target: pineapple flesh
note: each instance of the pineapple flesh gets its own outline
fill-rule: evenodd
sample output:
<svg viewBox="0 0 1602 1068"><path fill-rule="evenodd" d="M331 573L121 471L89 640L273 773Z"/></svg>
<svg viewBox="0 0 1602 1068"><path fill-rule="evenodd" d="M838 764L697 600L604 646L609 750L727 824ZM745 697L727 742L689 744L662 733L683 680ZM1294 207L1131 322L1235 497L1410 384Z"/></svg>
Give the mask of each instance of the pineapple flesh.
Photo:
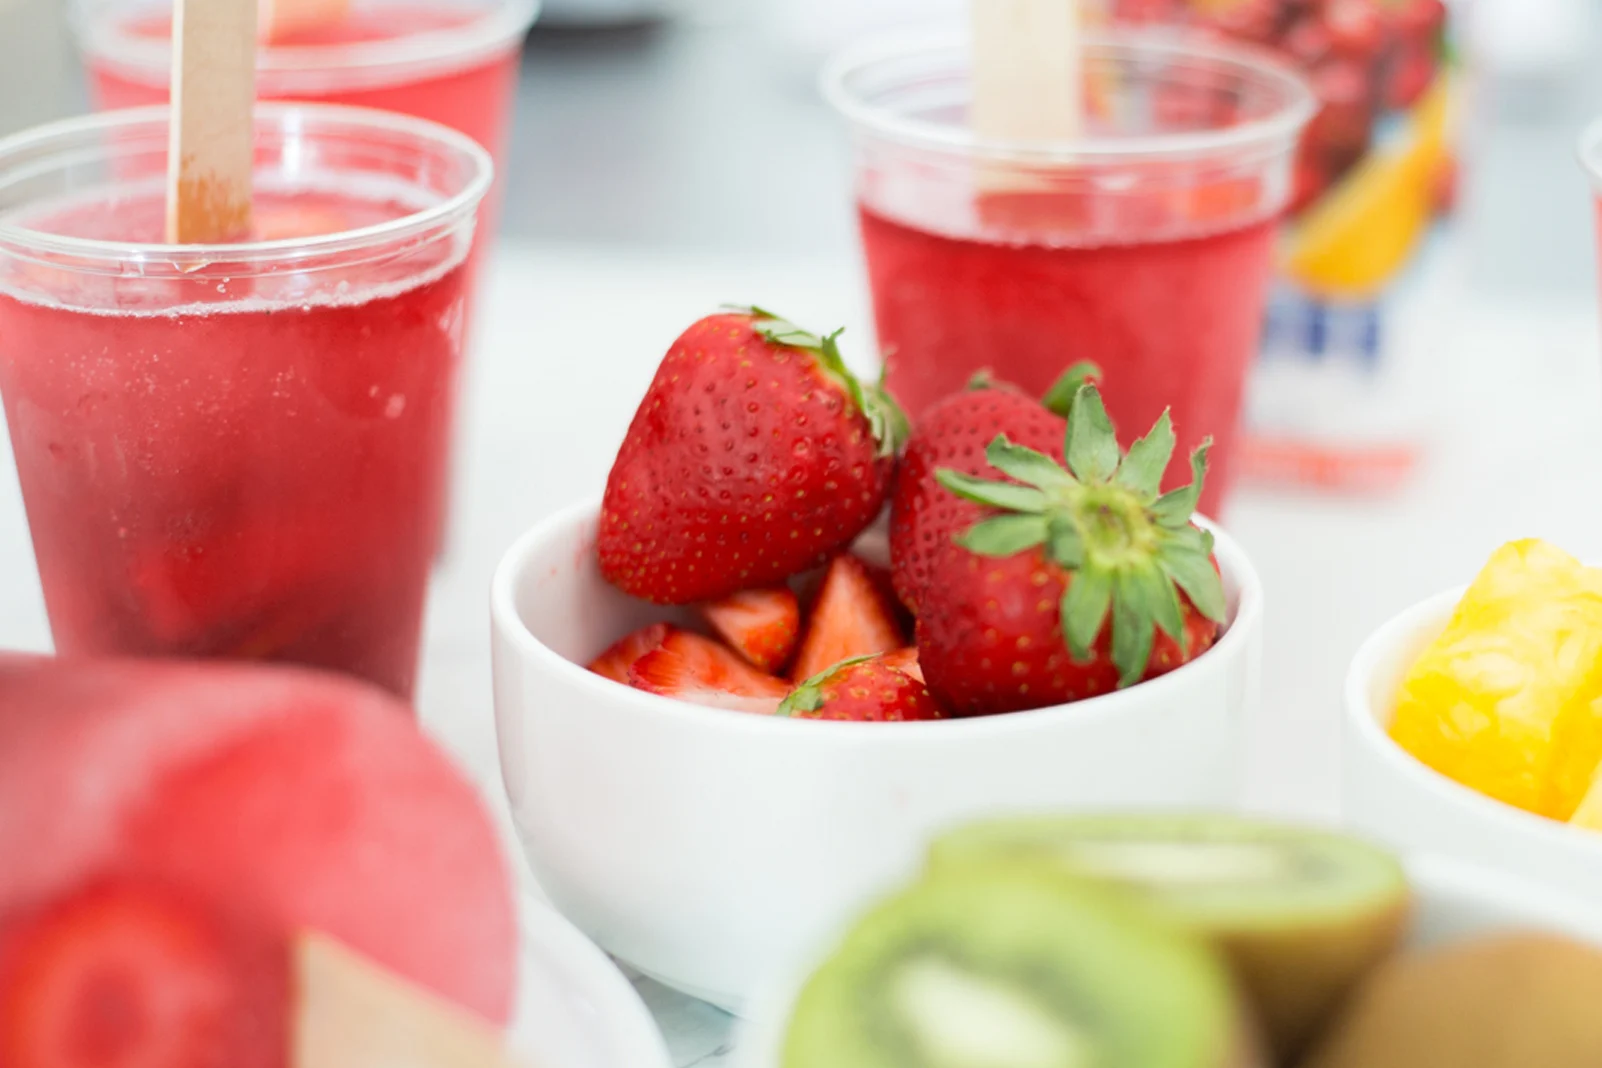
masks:
<svg viewBox="0 0 1602 1068"><path fill-rule="evenodd" d="M1506 544L1493 555L1460 602L1445 630L1410 667L1400 690L1390 732L1399 745L1432 769L1493 798L1555 820L1571 820L1585 799L1602 758L1602 572L1588 568L1552 545L1533 539ZM1602 825L1601 787L1586 809Z"/></svg>
<svg viewBox="0 0 1602 1068"><path fill-rule="evenodd" d="M1602 832L1602 767L1600 767L1593 779L1588 793L1570 820L1573 825L1596 831Z"/></svg>

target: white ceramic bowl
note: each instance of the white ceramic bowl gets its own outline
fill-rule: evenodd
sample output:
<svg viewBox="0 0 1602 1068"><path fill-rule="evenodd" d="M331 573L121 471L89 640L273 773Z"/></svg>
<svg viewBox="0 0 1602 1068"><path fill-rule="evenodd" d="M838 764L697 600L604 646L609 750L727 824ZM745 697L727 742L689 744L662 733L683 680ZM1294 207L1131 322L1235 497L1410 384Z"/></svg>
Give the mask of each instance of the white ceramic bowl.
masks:
<svg viewBox="0 0 1602 1068"><path fill-rule="evenodd" d="M1417 604L1382 627L1361 647L1348 673L1343 731L1342 799L1345 821L1356 830L1407 853L1422 852L1443 854L1522 874L1593 902L1602 902L1602 835L1536 816L1462 786L1421 763L1395 743L1387 733L1400 683L1412 662L1445 627L1464 590L1459 588Z"/></svg>
<svg viewBox="0 0 1602 1068"><path fill-rule="evenodd" d="M1415 894L1415 912L1407 943L1414 948L1441 945L1500 932L1530 930L1564 935L1602 946L1602 913L1564 895L1523 880L1447 858L1421 857L1405 865ZM785 1027L800 981L792 978L785 987L764 993L761 1007L738 1037L739 1068L778 1068Z"/></svg>
<svg viewBox="0 0 1602 1068"><path fill-rule="evenodd" d="M696 706L629 689L588 672L581 666L623 633L669 614L617 592L600 577L595 552L597 504L569 508L530 531L507 552L494 578L492 600L495 701L502 770L516 825L539 883L558 908L607 951L666 984L735 1011L763 977L805 949L868 896L915 871L925 841L942 826L981 814L1012 810L1229 806L1235 799L1242 728L1257 688L1262 600L1258 578L1236 543L1219 533L1216 548L1232 615L1228 629L1213 650L1177 671L1125 691L1069 706L984 718L922 723L866 724L793 720Z"/></svg>

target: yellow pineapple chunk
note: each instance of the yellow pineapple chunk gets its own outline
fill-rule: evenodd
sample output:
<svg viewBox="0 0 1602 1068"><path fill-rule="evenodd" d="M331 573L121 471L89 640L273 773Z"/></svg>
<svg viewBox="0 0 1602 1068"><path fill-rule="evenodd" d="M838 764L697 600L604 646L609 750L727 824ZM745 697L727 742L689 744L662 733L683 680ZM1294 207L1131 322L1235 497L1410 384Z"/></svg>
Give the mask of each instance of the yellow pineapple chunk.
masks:
<svg viewBox="0 0 1602 1068"><path fill-rule="evenodd" d="M1602 831L1602 766L1598 770L1592 781L1589 791L1570 820L1573 825L1597 831Z"/></svg>
<svg viewBox="0 0 1602 1068"><path fill-rule="evenodd" d="M1427 765L1462 784L1507 803L1557 820L1569 820L1585 797L1602 756L1602 573L1586 567L1554 546L1534 539L1509 543L1495 552L1456 608L1447 628L1412 665L1402 684L1390 732L1399 745Z"/></svg>

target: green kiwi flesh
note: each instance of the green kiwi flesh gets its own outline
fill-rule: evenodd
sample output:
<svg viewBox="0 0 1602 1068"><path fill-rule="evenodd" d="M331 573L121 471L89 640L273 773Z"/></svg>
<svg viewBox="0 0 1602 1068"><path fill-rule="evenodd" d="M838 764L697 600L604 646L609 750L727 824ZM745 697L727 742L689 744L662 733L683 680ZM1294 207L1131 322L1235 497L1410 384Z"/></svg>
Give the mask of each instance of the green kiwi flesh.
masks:
<svg viewBox="0 0 1602 1068"><path fill-rule="evenodd" d="M1597 1068L1602 1056L1602 950L1546 935L1509 934L1400 956L1379 967L1359 989L1303 1068Z"/></svg>
<svg viewBox="0 0 1602 1068"><path fill-rule="evenodd" d="M1274 1053L1283 1061L1299 1054L1358 980L1397 947L1407 919L1410 891L1401 864L1386 851L1344 834L1227 815L1102 815L998 819L965 826L937 839L930 853L930 872L941 874L1000 865L1043 870L1099 882L1214 941L1223 952L1254 1007Z"/></svg>
<svg viewBox="0 0 1602 1068"><path fill-rule="evenodd" d="M782 1068L1224 1068L1241 1050L1237 1008L1227 972L1206 945L1146 912L1119 902L1099 889L1015 869L975 870L927 880L884 902L857 923L831 957L808 979L795 1004L783 1041Z"/></svg>

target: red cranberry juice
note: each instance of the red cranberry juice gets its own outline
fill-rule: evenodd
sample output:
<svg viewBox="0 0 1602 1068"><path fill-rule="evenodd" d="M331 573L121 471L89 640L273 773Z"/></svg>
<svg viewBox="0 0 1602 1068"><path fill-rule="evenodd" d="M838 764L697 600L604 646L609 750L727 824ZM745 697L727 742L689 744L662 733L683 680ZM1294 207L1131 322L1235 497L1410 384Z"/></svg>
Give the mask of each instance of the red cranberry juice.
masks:
<svg viewBox="0 0 1602 1068"><path fill-rule="evenodd" d="M1033 393L1042 393L1071 362L1090 358L1104 368L1103 396L1125 444L1147 430L1171 406L1180 449L1169 469L1169 484L1188 480L1187 453L1209 435L1215 442L1201 510L1215 515L1227 491L1245 375L1256 351L1274 244L1274 220L1190 238L1087 247L995 243L913 229L863 207L860 217L880 348L886 353L889 387L912 415L964 385L975 372L985 368Z"/></svg>
<svg viewBox="0 0 1602 1068"><path fill-rule="evenodd" d="M349 672L408 697L414 680L426 584L443 498L452 368L459 354L464 312L463 241L443 241L402 265L367 265L322 278L287 271L241 285L199 285L232 291L172 309L170 293L155 303L117 277L28 277L40 267L0 265L0 385L55 642L60 653L225 657L294 662ZM282 199L258 194L258 219L272 219L280 235L298 217L317 230L339 217L347 228L405 215L407 207L308 193ZM53 218L54 231L143 242L159 234L159 204Z"/></svg>
<svg viewBox="0 0 1602 1068"><path fill-rule="evenodd" d="M480 235L467 268L470 305L476 290L477 269L497 229L511 106L518 75L519 50L514 43L501 51L476 57L466 66L425 69L412 79L365 86L356 74L347 79L336 78L321 91L295 94L276 91L269 78L258 79L258 97L267 100L296 96L317 102L379 109L438 122L473 138L491 154L497 168L496 180L480 208L477 229ZM378 43L462 26L477 14L455 5L408 4L404 1L354 9L337 22L274 42L277 47L333 46ZM167 103L169 90L166 73L152 79L148 71L130 72L101 54L88 57L92 96L101 110ZM125 26L130 35L161 40L170 34L169 16L141 17ZM449 469L451 457L448 451L438 461ZM438 536L443 545L444 528Z"/></svg>

